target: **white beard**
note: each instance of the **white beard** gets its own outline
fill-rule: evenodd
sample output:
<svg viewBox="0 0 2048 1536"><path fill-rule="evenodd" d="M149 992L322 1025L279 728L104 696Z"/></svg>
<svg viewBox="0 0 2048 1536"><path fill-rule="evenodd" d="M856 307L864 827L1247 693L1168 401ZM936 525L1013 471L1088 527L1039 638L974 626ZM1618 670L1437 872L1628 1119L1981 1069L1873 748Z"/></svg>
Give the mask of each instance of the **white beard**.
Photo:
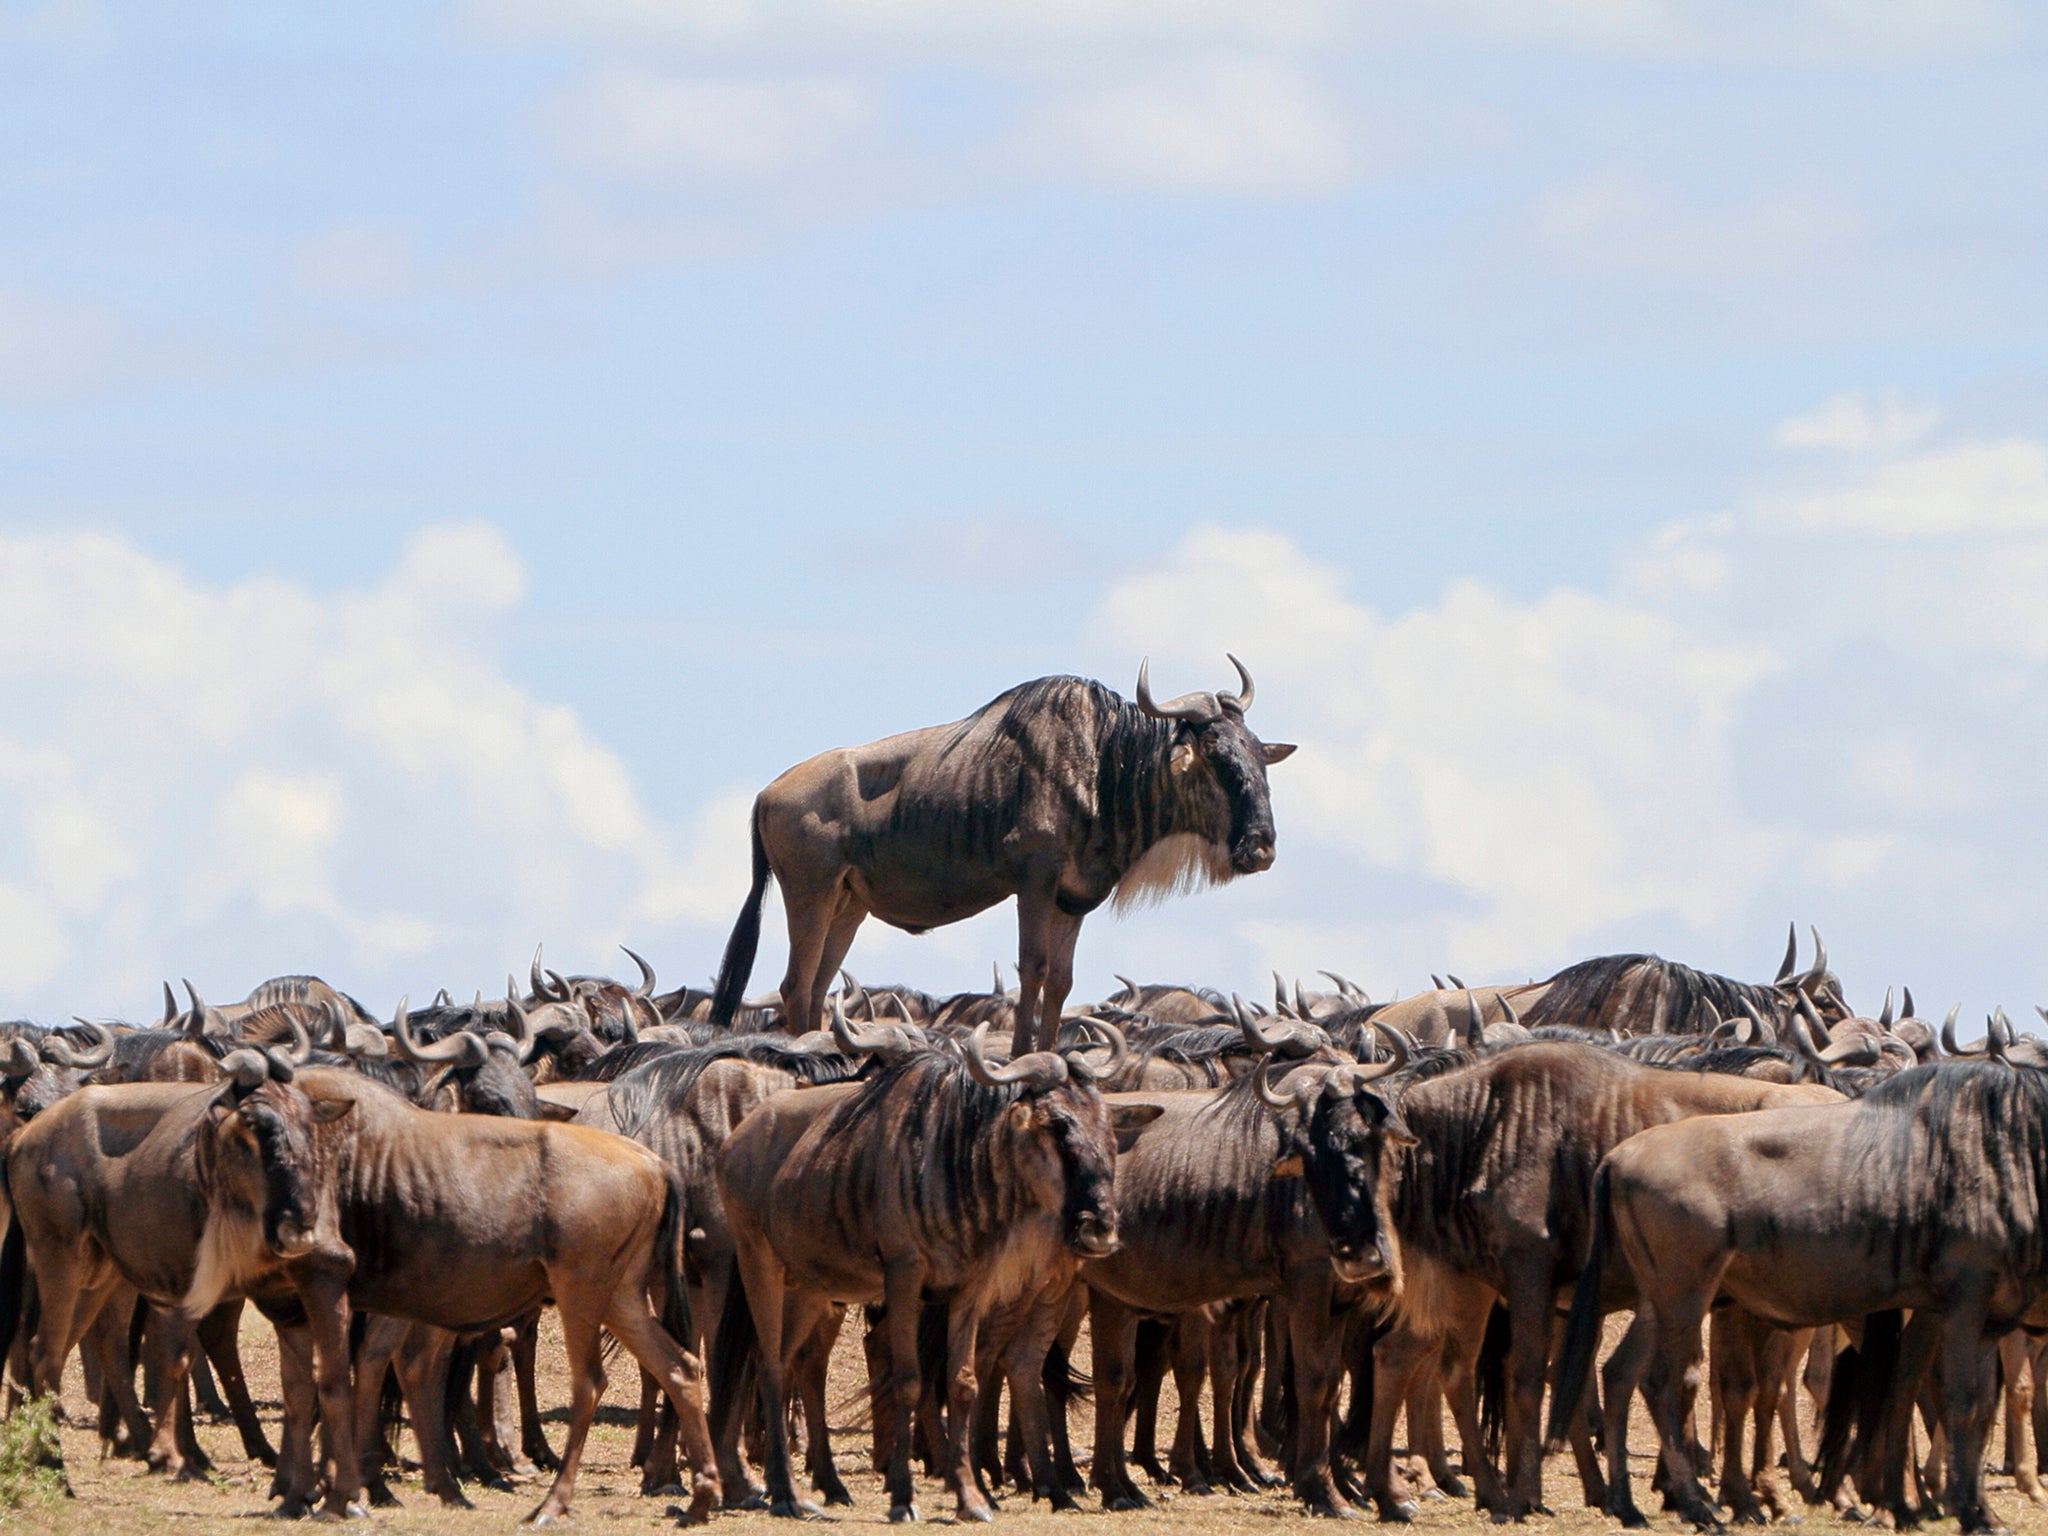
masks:
<svg viewBox="0 0 2048 1536"><path fill-rule="evenodd" d="M1114 894L1114 907L1119 913L1163 902L1171 897L1229 881L1236 874L1227 849L1196 833L1176 833L1165 837L1146 850L1119 881Z"/></svg>
<svg viewBox="0 0 2048 1536"><path fill-rule="evenodd" d="M188 1317L196 1319L206 1316L228 1292L239 1289L243 1281L261 1270L267 1260L261 1218L248 1212L210 1210L200 1243L193 1282L181 1304Z"/></svg>

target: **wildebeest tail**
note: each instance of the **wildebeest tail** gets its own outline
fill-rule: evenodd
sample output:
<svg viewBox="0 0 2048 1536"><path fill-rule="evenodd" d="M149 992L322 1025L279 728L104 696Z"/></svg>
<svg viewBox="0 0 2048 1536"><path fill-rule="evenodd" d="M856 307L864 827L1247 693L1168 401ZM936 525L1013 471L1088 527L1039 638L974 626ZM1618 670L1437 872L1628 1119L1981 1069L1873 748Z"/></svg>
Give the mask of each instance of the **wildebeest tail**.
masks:
<svg viewBox="0 0 2048 1536"><path fill-rule="evenodd" d="M27 1265L25 1231L12 1203L5 1157L0 1157L0 1202L4 1202L8 1228L4 1240L0 1242L0 1362L4 1362L12 1350L13 1343L22 1326L22 1313L26 1298Z"/></svg>
<svg viewBox="0 0 2048 1536"><path fill-rule="evenodd" d="M1604 1273L1613 1245L1609 1166L1603 1162L1596 1174L1592 1195L1593 1227L1587 1262L1574 1290L1556 1370L1546 1441L1553 1450L1567 1440L1573 1416L1580 1411L1588 1389L1602 1329L1603 1313L1602 1298Z"/></svg>
<svg viewBox="0 0 2048 1536"><path fill-rule="evenodd" d="M1050 1348L1042 1365L1041 1379L1051 1410L1062 1414L1072 1402L1090 1400L1093 1394L1093 1380L1076 1369L1066 1348L1056 1339Z"/></svg>
<svg viewBox="0 0 2048 1536"><path fill-rule="evenodd" d="M729 1027L733 1024L753 966L759 942L762 911L770 869L760 827L760 806L757 800L751 819L752 875L750 891L726 946L715 985L710 1018L714 1024Z"/></svg>
<svg viewBox="0 0 2048 1536"><path fill-rule="evenodd" d="M752 1360L758 1346L758 1338L743 1279L736 1267L728 1288L719 1321L712 1338L708 1371L710 1394L709 1420L714 1443L724 1444L741 1410Z"/></svg>
<svg viewBox="0 0 2048 1536"><path fill-rule="evenodd" d="M1864 1324L1862 1345L1848 1347L1838 1356L1831 1377L1823 1421L1819 1459L1820 1494L1824 1500L1832 1500L1854 1456L1860 1456L1881 1430L1895 1391L1912 1386L1898 1382L1903 1314L1896 1309L1869 1315Z"/></svg>
<svg viewBox="0 0 2048 1536"><path fill-rule="evenodd" d="M1506 1307L1496 1300L1489 1314L1475 1368L1482 1446L1488 1456L1498 1459L1504 1435L1507 1394L1507 1364L1511 1343L1511 1325Z"/></svg>
<svg viewBox="0 0 2048 1536"><path fill-rule="evenodd" d="M684 1265L684 1238L687 1228L684 1193L679 1179L672 1175L668 1180L664 1208L656 1239L658 1261L665 1295L659 1318L663 1328L684 1352L695 1352L694 1329Z"/></svg>

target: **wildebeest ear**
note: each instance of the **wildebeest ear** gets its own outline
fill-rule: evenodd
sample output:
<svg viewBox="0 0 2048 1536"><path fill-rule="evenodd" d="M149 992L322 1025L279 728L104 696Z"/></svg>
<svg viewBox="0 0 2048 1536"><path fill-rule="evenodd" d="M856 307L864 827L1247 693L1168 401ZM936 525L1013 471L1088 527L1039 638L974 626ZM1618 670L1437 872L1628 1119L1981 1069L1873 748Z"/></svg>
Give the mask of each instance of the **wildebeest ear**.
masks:
<svg viewBox="0 0 2048 1536"><path fill-rule="evenodd" d="M1164 1107L1156 1104L1124 1104L1111 1106L1111 1119L1113 1127L1120 1132L1127 1130L1136 1131L1151 1123L1164 1113Z"/></svg>
<svg viewBox="0 0 2048 1536"><path fill-rule="evenodd" d="M1420 1139L1412 1132L1398 1112L1390 1110L1386 1118L1381 1124L1380 1133L1384 1142L1400 1147L1417 1145Z"/></svg>
<svg viewBox="0 0 2048 1536"><path fill-rule="evenodd" d="M1017 1131L1029 1131L1041 1121L1035 1105L1031 1099L1024 1098L1013 1103L1008 1112L1011 1125Z"/></svg>
<svg viewBox="0 0 2048 1536"><path fill-rule="evenodd" d="M1298 1153L1285 1156L1275 1162L1270 1175L1275 1178L1292 1178L1302 1176L1304 1170L1303 1157Z"/></svg>
<svg viewBox="0 0 2048 1536"><path fill-rule="evenodd" d="M1170 754L1169 763L1171 771L1181 773L1189 771L1194 765L1198 756L1196 747L1190 741L1181 741L1174 746Z"/></svg>
<svg viewBox="0 0 2048 1536"><path fill-rule="evenodd" d="M1260 743L1260 749L1264 763L1269 766L1277 764L1293 754L1297 749L1297 744L1277 743Z"/></svg>
<svg viewBox="0 0 2048 1536"><path fill-rule="evenodd" d="M576 1119L578 1111L574 1106L543 1099L538 1101L538 1118L543 1121L556 1122L566 1122Z"/></svg>
<svg viewBox="0 0 2048 1536"><path fill-rule="evenodd" d="M350 1113L355 1107L354 1100L323 1100L315 1103L312 1112L314 1121L319 1124L329 1124L339 1121Z"/></svg>

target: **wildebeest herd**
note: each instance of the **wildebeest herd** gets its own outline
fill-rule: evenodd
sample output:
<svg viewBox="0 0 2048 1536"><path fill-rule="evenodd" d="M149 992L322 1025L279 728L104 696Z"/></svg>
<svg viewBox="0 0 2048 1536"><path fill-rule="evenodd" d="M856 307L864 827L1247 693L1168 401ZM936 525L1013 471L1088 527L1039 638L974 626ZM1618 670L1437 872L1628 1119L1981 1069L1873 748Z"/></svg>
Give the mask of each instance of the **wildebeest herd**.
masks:
<svg viewBox="0 0 2048 1536"><path fill-rule="evenodd" d="M2038 1498L2023 1395L2048 1318L2048 1054L1997 1014L1974 1045L1893 1002L1859 1016L1820 947L1750 984L1644 954L1598 957L1526 985L1433 988L1377 1003L1343 975L1276 986L1270 1006L1192 984L1137 984L1070 1008L1074 940L1088 910L1270 868L1277 844L1265 769L1291 752L1249 732L1250 674L1235 691L1154 702L1141 669L1135 704L1077 678L1024 684L964 721L813 759L770 785L754 808L754 882L713 989L662 992L644 960L634 983L531 966L498 1000L400 1002L388 1023L319 978L280 976L226 1007L166 991L154 1024L0 1025L7 1236L0 1245L0 1350L18 1392L50 1393L80 1350L104 1445L175 1476L203 1473L192 1399L219 1393L284 1513L340 1515L393 1498L392 1426L410 1421L426 1494L460 1505L463 1482L554 1471L534 1521L565 1516L604 1378L606 1335L641 1368L636 1461L649 1494L682 1488L686 1522L745 1504L792 1516L848 1500L828 1428L826 1367L850 1306L862 1308L874 1455L894 1519L917 1519L916 1461L968 1519L989 1519L997 1495L1140 1509L1146 1484L1245 1491L1286 1483L1307 1511L1407 1519L1423 1496L1470 1497L1500 1520L1540 1515L1545 1450L1569 1446L1589 1505L1641 1525L1626 1458L1630 1403L1642 1393L1659 1436L1659 1496L1700 1526L1789 1514L1794 1500L1993 1529L1981 1475L2002 1381L2012 1470ZM839 968L865 915L919 931L1018 897L1018 986L948 996L856 982ZM274 1450L245 1385L236 1343L250 1303L276 1328L285 1411ZM571 1380L567 1442L550 1446L534 1384L539 1318L555 1307ZM791 961L776 994L745 998L769 875L785 894ZM1077 1456L1069 1417L1092 1392L1094 1443ZM1181 1406L1161 1461L1166 1375ZM1824 1429L1801 1440L1802 1393Z"/></svg>

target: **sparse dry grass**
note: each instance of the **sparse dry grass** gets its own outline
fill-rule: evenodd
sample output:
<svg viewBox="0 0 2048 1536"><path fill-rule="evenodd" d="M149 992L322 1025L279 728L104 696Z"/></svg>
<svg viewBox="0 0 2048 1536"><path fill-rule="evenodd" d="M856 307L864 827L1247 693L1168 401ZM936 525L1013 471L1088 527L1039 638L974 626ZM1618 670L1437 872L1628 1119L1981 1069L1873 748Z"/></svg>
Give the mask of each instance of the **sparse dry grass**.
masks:
<svg viewBox="0 0 2048 1536"><path fill-rule="evenodd" d="M201 1424L199 1437L219 1468L211 1482L174 1484L145 1472L137 1461L99 1461L96 1435L88 1428L64 1427L62 1437L75 1498L0 1515L0 1529L49 1532L56 1536L130 1536L174 1531L181 1536L247 1536L250 1521L268 1513L268 1470L244 1462L232 1426ZM1217 1536L1242 1529L1263 1530L1307 1519L1297 1502L1282 1494L1187 1496L1157 1489L1158 1510L1110 1516L1094 1511L1056 1516L1013 1495L1000 1503L997 1524L1022 1536L1071 1536L1078 1522L1123 1536ZM616 1357L604 1410L593 1429L575 1501L573 1523L587 1529L673 1528L665 1509L676 1500L638 1497L638 1473L628 1465L637 1382L629 1359ZM406 1507L376 1512L368 1523L382 1529L433 1536L466 1536L513 1529L540 1499L544 1482L506 1493L471 1487L476 1511L444 1511L424 1497L414 1474L394 1485ZM857 1502L853 1511L834 1511L838 1524L885 1528L887 1503L879 1478L867 1471L867 1435L849 1426L835 1435L840 1467ZM1582 1508L1568 1457L1557 1457L1546 1467L1546 1497L1559 1514L1530 1526L1579 1536L1614 1532L1614 1523ZM276 1438L276 1353L273 1337L250 1310L243 1344L253 1389ZM1991 1477L1994 1506L2020 1536L2048 1536L2048 1511L2034 1510L2012 1490L2011 1478ZM1490 1524L1465 1500L1424 1505L1415 1523L1418 1532L1476 1532ZM845 1401L863 1378L857 1321L850 1320L833 1363L833 1402ZM563 1404L567 1395L558 1339L543 1332L541 1402ZM719 1515L714 1523L738 1536L769 1536L790 1527L751 1513ZM951 1504L937 1484L920 1481L920 1505L927 1519L951 1521ZM90 1423L74 1366L64 1403L73 1424ZM1084 1457L1092 1430L1084 1408L1074 1423L1076 1451ZM1650 1510L1647 1455L1637 1456L1638 1498ZM1632 1443L1640 1453L1654 1444L1646 1423L1638 1423ZM550 1415L550 1439L561 1445L564 1414L558 1407ZM1809 1526L1838 1527L1832 1516L1808 1514ZM1672 1516L1660 1516L1656 1527L1674 1532L1682 1528Z"/></svg>

